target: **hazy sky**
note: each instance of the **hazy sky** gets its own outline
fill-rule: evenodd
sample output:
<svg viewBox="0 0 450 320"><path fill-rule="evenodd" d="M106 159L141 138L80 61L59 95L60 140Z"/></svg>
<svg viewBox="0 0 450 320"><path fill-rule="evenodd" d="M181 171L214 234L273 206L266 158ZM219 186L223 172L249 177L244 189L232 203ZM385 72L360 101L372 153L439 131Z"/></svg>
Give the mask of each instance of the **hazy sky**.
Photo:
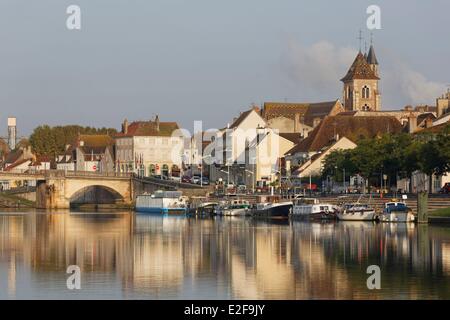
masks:
<svg viewBox="0 0 450 320"><path fill-rule="evenodd" d="M18 118L19 135L28 135L37 124L75 124L118 127L124 118L131 120L148 120L158 113L162 121L176 121L190 129L194 120L203 120L206 127L222 127L252 103L260 104L265 101L307 102L333 100L341 97L341 84L339 80L345 74L358 49L358 31L361 27L368 40L369 32L366 28L366 7L371 4L380 5L382 29L374 32L375 48L380 65L383 109L398 109L407 104L434 103L435 96L443 92L450 81L449 0L423 1L419 0L391 1L204 0L0 0L0 136L6 136L6 119L10 114ZM73 3L81 7L82 30L70 32L66 27L66 8Z"/></svg>

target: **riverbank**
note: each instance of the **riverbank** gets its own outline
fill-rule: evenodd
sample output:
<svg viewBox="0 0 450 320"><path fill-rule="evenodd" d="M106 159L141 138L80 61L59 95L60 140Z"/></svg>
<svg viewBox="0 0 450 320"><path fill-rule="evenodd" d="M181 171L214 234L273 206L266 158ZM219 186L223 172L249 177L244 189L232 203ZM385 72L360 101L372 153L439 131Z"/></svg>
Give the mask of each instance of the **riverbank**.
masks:
<svg viewBox="0 0 450 320"><path fill-rule="evenodd" d="M28 200L21 197L15 196L17 195L2 192L1 194L0 192L0 207L3 208L34 208L37 206L36 205L35 201Z"/></svg>
<svg viewBox="0 0 450 320"><path fill-rule="evenodd" d="M430 223L449 223L450 225L450 207L446 208L442 208L437 210L431 211L428 215L429 219L428 219Z"/></svg>

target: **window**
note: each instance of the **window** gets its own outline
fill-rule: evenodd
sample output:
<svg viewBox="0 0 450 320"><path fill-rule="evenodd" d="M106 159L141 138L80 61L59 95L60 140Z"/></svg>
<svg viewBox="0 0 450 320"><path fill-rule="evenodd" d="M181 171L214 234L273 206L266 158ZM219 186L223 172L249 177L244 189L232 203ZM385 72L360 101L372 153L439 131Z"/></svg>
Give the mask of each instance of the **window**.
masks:
<svg viewBox="0 0 450 320"><path fill-rule="evenodd" d="M366 84L362 89L362 98L365 99L369 99L370 97L370 90L368 86Z"/></svg>
<svg viewBox="0 0 450 320"><path fill-rule="evenodd" d="M366 104L364 104L361 109L363 110L361 111L370 111L370 107Z"/></svg>

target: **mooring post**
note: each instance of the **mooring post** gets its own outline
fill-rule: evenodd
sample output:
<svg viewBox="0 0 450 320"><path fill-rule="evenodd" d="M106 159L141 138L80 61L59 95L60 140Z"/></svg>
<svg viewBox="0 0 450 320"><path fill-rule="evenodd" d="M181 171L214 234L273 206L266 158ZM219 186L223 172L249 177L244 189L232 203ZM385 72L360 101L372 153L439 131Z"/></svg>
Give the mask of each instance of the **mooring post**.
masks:
<svg viewBox="0 0 450 320"><path fill-rule="evenodd" d="M418 223L428 223L428 192L426 191L419 191L417 197L417 205L418 219Z"/></svg>

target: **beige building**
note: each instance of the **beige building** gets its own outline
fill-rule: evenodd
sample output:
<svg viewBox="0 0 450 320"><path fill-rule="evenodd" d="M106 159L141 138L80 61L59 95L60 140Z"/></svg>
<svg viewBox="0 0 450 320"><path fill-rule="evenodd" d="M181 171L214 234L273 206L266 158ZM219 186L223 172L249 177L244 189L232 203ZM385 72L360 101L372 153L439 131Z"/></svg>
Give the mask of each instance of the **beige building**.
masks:
<svg viewBox="0 0 450 320"><path fill-rule="evenodd" d="M373 46L371 46L366 58L360 50L353 63L345 76L340 80L344 83L343 90L343 98L345 110L350 111L360 110L365 111L377 111L381 109L381 96L378 83L380 79L378 72L378 63Z"/></svg>
<svg viewBox="0 0 450 320"><path fill-rule="evenodd" d="M160 175L169 176L179 176L182 166L183 144L183 138L175 132L180 128L176 122L160 122L158 115L153 121L141 121L129 123L126 119L123 123L121 132L115 136L116 148L115 147L116 163L116 170L120 172L132 172L144 176Z"/></svg>
<svg viewBox="0 0 450 320"><path fill-rule="evenodd" d="M114 147L114 141L109 135L79 135L73 149L73 157L75 171L99 172L103 173L114 172L115 168L113 145Z"/></svg>
<svg viewBox="0 0 450 320"><path fill-rule="evenodd" d="M261 113L262 117L266 120L268 127L278 130L281 133L299 133L304 137L327 116L337 114L345 110L339 100L334 101L313 103L291 103L269 102L264 103L264 107Z"/></svg>
<svg viewBox="0 0 450 320"><path fill-rule="evenodd" d="M219 179L235 184L245 184L248 188L252 188L260 181L274 181L279 173L279 163L285 152L295 145L292 140L299 140L299 134L279 134L277 130L268 127L266 121L261 115L260 111L256 106L249 110L240 114L230 125L218 132L212 142L205 149L204 157L212 157L212 164L210 168L210 178L213 182Z"/></svg>
<svg viewBox="0 0 450 320"><path fill-rule="evenodd" d="M254 140L250 142L246 150L245 163L245 183L248 188L253 188L257 185L263 186L269 184L278 180L281 175L281 160L286 152L294 147L295 143L290 138L291 136L276 133L273 129L267 128L257 136Z"/></svg>
<svg viewBox="0 0 450 320"><path fill-rule="evenodd" d="M299 178L313 176L317 176L321 175L323 167L323 161L331 152L339 150L345 150L352 149L356 148L357 144L345 137L341 137L339 140L333 143L326 149L317 153L309 158L306 158L306 162L301 152L286 155L286 160L300 166L291 175Z"/></svg>

